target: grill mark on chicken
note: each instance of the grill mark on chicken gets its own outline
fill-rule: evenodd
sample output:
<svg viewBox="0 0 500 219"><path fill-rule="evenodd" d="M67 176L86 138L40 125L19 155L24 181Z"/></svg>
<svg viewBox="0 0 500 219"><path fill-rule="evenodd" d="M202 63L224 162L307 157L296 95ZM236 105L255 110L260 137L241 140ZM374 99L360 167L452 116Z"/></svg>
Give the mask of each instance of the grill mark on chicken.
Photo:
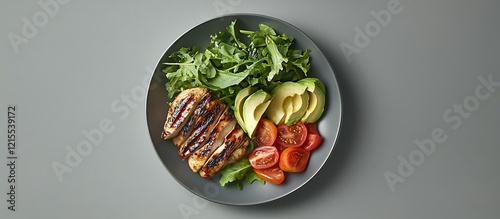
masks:
<svg viewBox="0 0 500 219"><path fill-rule="evenodd" d="M182 160L189 159L188 163L193 172L198 172L202 177L207 178L212 177L225 166L238 160L245 156L250 140L236 121L233 110L220 100L217 96L210 94L206 88L192 88L182 92L174 99L168 112L161 136L164 140L172 138L173 143L179 148L178 153Z"/></svg>
<svg viewBox="0 0 500 219"><path fill-rule="evenodd" d="M192 127L195 119L197 117L196 113L192 113L194 114L189 118L187 122L183 127L177 136L174 138L173 139L174 144L178 147L181 145L190 133Z"/></svg>
<svg viewBox="0 0 500 219"><path fill-rule="evenodd" d="M233 121L233 122L236 121L233 113L232 110L228 110L225 114L228 115L223 118L224 119L223 121L219 121L218 126L216 126L212 132L209 139L205 145L209 146L213 145L219 136L221 134L225 134L227 135L229 133L222 133L228 124ZM201 156L206 156L210 155L210 147L205 147L200 153ZM220 137L224 137L226 136L222 136ZM234 123L233 126L234 128ZM231 128L233 127L228 127Z"/></svg>
<svg viewBox="0 0 500 219"><path fill-rule="evenodd" d="M223 143L225 138L235 125L237 123L232 110L228 106L219 119L211 132L209 133L207 141L200 147L195 150L188 159L188 164L193 172L197 172L201 168L212 153L217 148Z"/></svg>
<svg viewBox="0 0 500 219"><path fill-rule="evenodd" d="M173 101L168 111L166 120L162 131L161 138L166 140L174 137L178 135L179 131L181 131L186 123L189 119L196 108L201 99L204 94L208 93L208 90L205 88L194 88L182 91Z"/></svg>
<svg viewBox="0 0 500 219"><path fill-rule="evenodd" d="M227 160L234 150L243 142L244 134L243 130L237 124L232 132L226 136L226 140L225 140L224 144L217 148L216 150L210 157L199 171L200 175L205 178L210 178L224 166L225 166Z"/></svg>
<svg viewBox="0 0 500 219"><path fill-rule="evenodd" d="M178 115L185 109L186 104L189 100L191 104L195 95L193 93L189 93L187 97L183 98L179 103L180 104L175 105L173 112L171 117L167 120L169 122L166 124L171 124L175 122L175 121L179 121Z"/></svg>
<svg viewBox="0 0 500 219"><path fill-rule="evenodd" d="M169 135L173 135L173 132L167 131L170 127L179 127L180 124L184 121L187 116L188 109L194 105L194 94L189 93L189 96L181 100L178 104L174 106L172 115L167 118L167 121L164 129L161 136L164 139L168 139ZM179 115L182 111L183 115L183 116L179 117ZM187 105L188 101L190 103Z"/></svg>
<svg viewBox="0 0 500 219"><path fill-rule="evenodd" d="M179 151L179 154L182 160L183 160L189 156L198 148L205 143L208 138L208 133L212 130L223 111L227 106L215 97L213 95L211 100L205 107L201 109L199 118L194 126L192 133L188 139L184 142Z"/></svg>
<svg viewBox="0 0 500 219"><path fill-rule="evenodd" d="M208 160L206 164L202 167L201 173L205 173L201 176L205 177L209 177L212 176L211 172L215 172L215 168L220 165L227 156L229 150L225 149L220 151L222 152L216 155L218 156L216 156ZM231 148L236 143L233 141L226 143L225 146L227 148Z"/></svg>
<svg viewBox="0 0 500 219"><path fill-rule="evenodd" d="M202 97L191 116L189 118L187 122L182 128L178 134L177 136L172 139L174 144L178 147L180 147L191 134L196 124L196 122L201 115L202 111L206 106L213 98L212 94L208 93L205 93Z"/></svg>

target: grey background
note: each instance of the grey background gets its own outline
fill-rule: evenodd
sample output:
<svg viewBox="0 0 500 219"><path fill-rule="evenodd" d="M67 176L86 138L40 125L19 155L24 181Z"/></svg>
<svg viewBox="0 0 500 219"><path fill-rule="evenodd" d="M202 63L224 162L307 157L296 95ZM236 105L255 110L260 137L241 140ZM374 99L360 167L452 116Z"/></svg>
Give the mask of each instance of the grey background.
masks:
<svg viewBox="0 0 500 219"><path fill-rule="evenodd" d="M7 104L16 104L18 121L18 181L17 212L7 211L6 195L1 195L0 216L4 218L237 218L274 217L302 218L314 216L326 218L498 218L500 197L499 148L500 96L498 87L469 114L455 130L442 117L455 104L463 104L481 83L477 78L492 75L492 81L500 81L498 62L500 49L498 24L500 4L496 1L462 1L400 0L401 13L392 15L389 23L347 62L339 46L342 42L354 45L355 27L363 29L373 18L369 11L387 10L388 1L252 1L248 0L184 1L120 1L92 2L72 1L60 5L56 14L15 52L8 38L10 32L22 35L23 16L30 20L43 9L37 4L42 1L4 1L0 10L0 33L1 115L7 114ZM204 202L178 184L167 172L155 153L146 128L144 97L140 95L159 58L172 42L194 25L224 14L241 12L270 15L291 23L305 32L318 44L333 65L343 93L344 121L338 145L326 167L306 186L286 197L267 204L245 207L235 207ZM386 170L398 175L399 155L406 160L419 149L413 140L431 138L435 128L441 128L448 137L402 182L396 183L392 192L384 176ZM98 128L101 121L111 121L112 131L104 136L86 157L59 181L51 166L53 162L64 163L68 148L74 148L86 138L83 132ZM7 193L6 143L1 144L0 194ZM0 128L2 142L6 139L6 116L2 116ZM222 10L217 10L217 6L227 6Z"/></svg>

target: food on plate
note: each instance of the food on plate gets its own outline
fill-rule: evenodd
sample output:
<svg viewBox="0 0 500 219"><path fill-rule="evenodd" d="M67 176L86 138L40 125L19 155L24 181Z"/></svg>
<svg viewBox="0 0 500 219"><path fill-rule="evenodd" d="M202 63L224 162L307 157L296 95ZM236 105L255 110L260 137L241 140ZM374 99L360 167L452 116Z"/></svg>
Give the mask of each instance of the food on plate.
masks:
<svg viewBox="0 0 500 219"><path fill-rule="evenodd" d="M207 104L201 104L195 109L194 115L196 115L196 119L191 125L192 125L189 137L180 145L179 150L179 154L182 160L190 156L193 152L204 144L208 139L209 135L227 106L216 97L208 92L200 102Z"/></svg>
<svg viewBox="0 0 500 219"><path fill-rule="evenodd" d="M261 118L257 125L257 129L255 131L254 135L254 139L258 147L259 146L263 146L274 145L272 144L276 141L277 135L277 129L276 125L266 118Z"/></svg>
<svg viewBox="0 0 500 219"><path fill-rule="evenodd" d="M252 150L250 154L248 160L249 158L250 163L254 169L264 169L269 168L273 166L278 163L279 159L279 153L277 148L273 146L259 146Z"/></svg>
<svg viewBox="0 0 500 219"><path fill-rule="evenodd" d="M161 137L166 140L171 138L177 135L177 134L182 128L189 119L201 99L208 91L208 89L199 87L192 89L183 91L179 94L171 104L168 112L167 117Z"/></svg>
<svg viewBox="0 0 500 219"><path fill-rule="evenodd" d="M221 168L230 163L238 160L245 155L248 147L250 138L246 135L236 121L232 110L216 96L199 88L191 88L180 93L174 100L167 115L165 127L170 128L166 131L161 132L164 139L168 130L168 137L172 139L179 148L178 153L182 160L188 159L188 164L193 172L198 172L202 177L209 178L219 171ZM184 120L175 125L175 130L171 129L176 123L175 121L180 119ZM185 113L188 109L191 113Z"/></svg>
<svg viewBox="0 0 500 219"><path fill-rule="evenodd" d="M266 92L262 90L258 90L250 95L245 101L243 105L243 123L239 125L245 126L245 127L249 136L252 137L257 124L266 110L270 102L271 96Z"/></svg>
<svg viewBox="0 0 500 219"><path fill-rule="evenodd" d="M305 170L307 166L309 159L310 155L310 151L307 150L301 147L289 147L282 151L282 152L280 156L279 163L279 168L285 172L301 172Z"/></svg>
<svg viewBox="0 0 500 219"><path fill-rule="evenodd" d="M309 101L307 109L302 117L299 121L306 123L315 123L321 116L324 110L325 102L325 88L323 83L319 79L308 77L310 78L305 78L297 82L300 84L304 84L307 88L306 89L309 97Z"/></svg>
<svg viewBox="0 0 500 219"><path fill-rule="evenodd" d="M248 133L245 127L244 128L244 123L242 114L243 110L243 106L245 102L246 99L253 93L257 90L257 87L247 86L249 87L244 88L238 92L235 98L234 109L236 110L234 111L237 122L241 125L243 130L247 133Z"/></svg>
<svg viewBox="0 0 500 219"><path fill-rule="evenodd" d="M234 127L238 123L235 119L233 111L229 108L226 108L225 112L222 115L210 134L207 141L197 150L188 158L188 164L191 169L196 172L204 165L206 161L209 157L215 150L217 148L223 143L227 135Z"/></svg>
<svg viewBox="0 0 500 219"><path fill-rule="evenodd" d="M242 154L239 153L237 155L236 153L235 158L231 158L233 152L238 148L243 148L246 150L249 144L249 138L245 134L239 125L236 125L230 133L226 137L224 143L220 146L211 154L209 158L205 163L200 170L200 175L203 177L208 178L212 176L217 172L224 166L226 165L228 160L237 160L242 157L237 156Z"/></svg>
<svg viewBox="0 0 500 219"><path fill-rule="evenodd" d="M303 145L306 140L307 136L307 128L305 124L301 122L298 122L292 125L287 125L283 123L279 124L277 128L278 130L278 135L276 140L279 145L286 147L299 147Z"/></svg>
<svg viewBox="0 0 500 219"><path fill-rule="evenodd" d="M274 184L278 184L278 185L284 182L285 178L285 174L284 173L279 167L280 166L275 166L270 168L264 169L254 169L254 172L261 178L266 181Z"/></svg>
<svg viewBox="0 0 500 219"><path fill-rule="evenodd" d="M243 189L243 182L246 182L250 184L257 180L263 184L266 182L266 181L257 175L253 169L248 159L240 159L235 162L228 165L219 171L221 176L219 182L221 186L225 186L229 183L235 184L239 190Z"/></svg>
<svg viewBox="0 0 500 219"><path fill-rule="evenodd" d="M277 125L281 123L289 124L293 124L301 118L307 109L308 106L309 96L306 91L307 87L299 83L293 82L284 82L272 90L273 97L269 107L269 111L266 111L266 116Z"/></svg>
<svg viewBox="0 0 500 219"><path fill-rule="evenodd" d="M238 30L237 20L233 20L224 31L215 32L209 36L210 40L209 45L202 49L197 46L183 47L169 55L170 62L162 63L168 67L162 69L168 80L165 86L170 98L174 97L184 90L195 87L205 87L229 105L233 106L239 91L249 86L257 86L269 92L275 87L285 81L296 81L306 77L310 67L309 49L302 50L293 48L294 38L285 34L279 34L272 28L265 24L260 24L257 30ZM239 38L246 38L245 41Z"/></svg>
<svg viewBox="0 0 500 219"><path fill-rule="evenodd" d="M322 116L325 105L325 87L319 79L307 76L310 67L309 50L293 49L294 38L285 34L278 34L268 25L260 23L258 31L238 30L234 19L224 31L210 35L210 44L202 50L195 46L181 48L169 55L171 62L162 63L168 66L163 70L168 80L165 85L170 98L174 98L170 105L161 136L165 140L171 139L178 151L181 160L186 160L190 169L204 178L210 178L220 172L219 184L235 183L238 188L242 190L244 180L250 184L256 180L263 183L283 184L286 174L300 172L306 169L312 151L319 147L323 139L317 130L317 122ZM240 36L246 36L247 40L241 40Z"/></svg>
<svg viewBox="0 0 500 219"><path fill-rule="evenodd" d="M323 139L318 133L314 134L315 133L308 133L308 134L307 138L302 147L307 150L310 151L311 151L315 149L322 143Z"/></svg>

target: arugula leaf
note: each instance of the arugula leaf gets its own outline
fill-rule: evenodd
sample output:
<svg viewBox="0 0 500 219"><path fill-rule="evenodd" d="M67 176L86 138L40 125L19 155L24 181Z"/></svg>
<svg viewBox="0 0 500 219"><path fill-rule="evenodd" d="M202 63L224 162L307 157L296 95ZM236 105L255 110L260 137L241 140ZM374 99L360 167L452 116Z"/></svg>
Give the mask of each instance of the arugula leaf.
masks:
<svg viewBox="0 0 500 219"><path fill-rule="evenodd" d="M268 81L271 81L274 77L276 75L283 69L282 63L284 62L288 62L288 58L284 57L283 56L278 49L276 44L269 36L267 37L266 38L266 48L268 49L271 59L272 62L271 69L268 76L267 77Z"/></svg>
<svg viewBox="0 0 500 219"><path fill-rule="evenodd" d="M290 59L287 66L286 65L287 70L291 70L295 68L294 67L298 68L306 75L310 68L310 64L309 55L311 51L312 50L307 49L304 53L300 50L292 50L290 54Z"/></svg>
<svg viewBox="0 0 500 219"><path fill-rule="evenodd" d="M261 32L267 35L275 36L276 34L275 30L269 26L264 24L259 24L259 26L260 32Z"/></svg>
<svg viewBox="0 0 500 219"><path fill-rule="evenodd" d="M236 37L235 28L236 20L233 20L231 23L226 29L231 35L233 39L240 48L245 49L248 47L237 38L239 37Z"/></svg>
<svg viewBox="0 0 500 219"><path fill-rule="evenodd" d="M170 99L177 93L181 91L195 86L199 84L199 81L196 75L197 70L193 62L194 61L193 57L195 53L196 47L191 48L181 48L180 50L173 53L169 57L178 62L174 63L163 63L171 66L164 69L163 72L166 73L166 77L170 80L165 85L168 92Z"/></svg>

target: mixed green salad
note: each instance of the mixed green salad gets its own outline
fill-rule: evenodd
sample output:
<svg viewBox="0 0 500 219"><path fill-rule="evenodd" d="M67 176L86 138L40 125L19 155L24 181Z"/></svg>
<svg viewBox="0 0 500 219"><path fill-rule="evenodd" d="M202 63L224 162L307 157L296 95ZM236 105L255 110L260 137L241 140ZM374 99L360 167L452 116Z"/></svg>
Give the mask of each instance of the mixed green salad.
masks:
<svg viewBox="0 0 500 219"><path fill-rule="evenodd" d="M202 86L208 88L229 106L233 106L236 94L242 89L249 86L256 86L269 92L276 86L285 81L296 81L306 76L310 66L309 56L310 50L297 50L291 48L294 38L284 34L278 35L274 29L264 24L259 24L259 31L241 30L236 29L237 20L233 20L225 31L221 31L211 35L209 44L205 49L200 51L198 47L184 47L168 56L175 62L162 63L169 66L163 70L169 80L166 86L169 97L173 97L185 89ZM242 35L247 39L240 39Z"/></svg>

